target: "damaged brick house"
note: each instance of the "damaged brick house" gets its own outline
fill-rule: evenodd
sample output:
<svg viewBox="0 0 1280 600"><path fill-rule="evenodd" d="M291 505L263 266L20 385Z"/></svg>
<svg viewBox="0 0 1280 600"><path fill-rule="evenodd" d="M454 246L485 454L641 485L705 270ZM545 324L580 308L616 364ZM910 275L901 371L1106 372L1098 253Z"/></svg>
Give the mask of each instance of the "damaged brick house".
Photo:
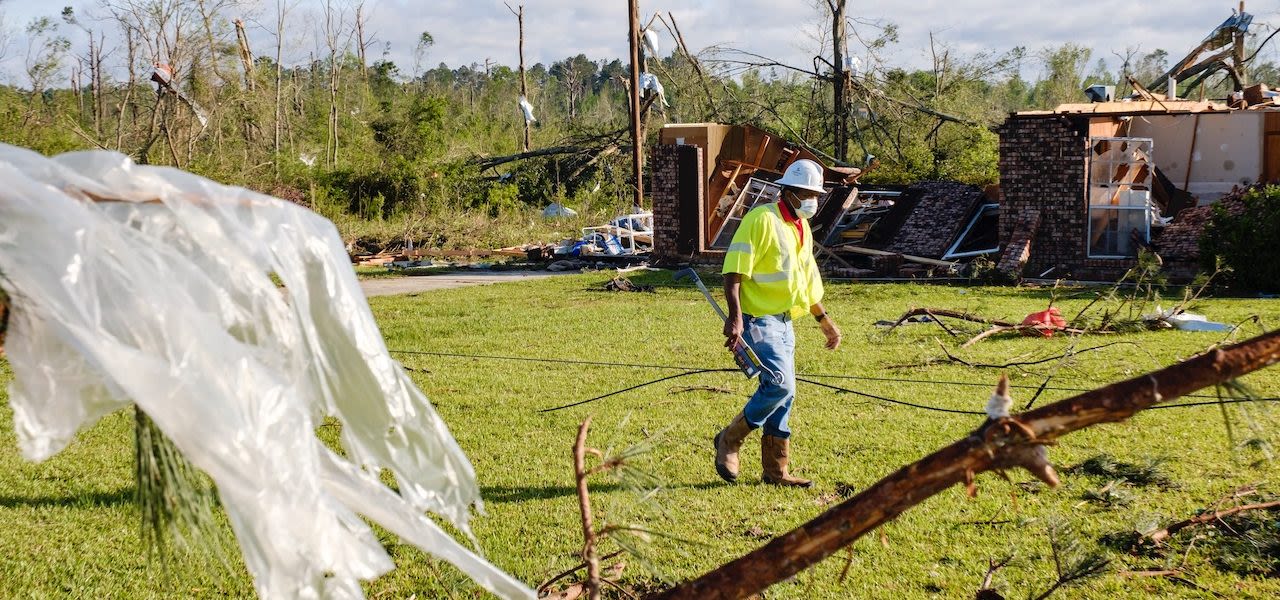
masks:
<svg viewBox="0 0 1280 600"><path fill-rule="evenodd" d="M1156 250L1173 279L1191 279L1199 269L1198 242L1214 203L1228 197L1231 211L1241 210L1235 190L1256 183L1280 180L1280 94L1262 85L1245 85L1246 35L1253 18L1242 5L1155 83L1144 86L1129 78L1135 93L1128 100L1111 101L1115 89L1097 85L1086 91L1094 103L1060 105L1056 110L1014 113L999 128L999 185L985 190L952 182L926 182L904 187L851 187L858 176L828 167L829 190L813 220L818 261L828 275L914 277L957 272L961 262L983 255L998 261L998 268L1013 277L1114 281L1135 265L1141 249ZM718 263L733 231L735 216L777 195L772 183L792 160L815 157L798 146L751 127L712 124L668 125L652 155L656 261L672 263ZM1225 102L1176 100L1180 83L1188 94L1210 76L1224 71L1234 82L1236 91ZM1164 98L1152 93L1163 86Z"/></svg>
<svg viewBox="0 0 1280 600"><path fill-rule="evenodd" d="M1188 280L1199 270L1198 240L1214 202L1249 184L1280 179L1280 106L1269 100L1233 108L1221 102L1152 100L1063 105L1054 110L1014 113L1000 127L1000 186L988 190L952 182L929 182L896 187L851 186L857 177L847 170L828 169L829 191L813 221L823 271L838 277L899 276L916 277L956 271L955 262L983 255L998 260L1000 270L1019 277L1114 281L1134 265L1143 247L1159 252L1171 277ZM661 262L719 264L738 218L755 203L776 199L777 187L771 184L792 160L817 157L790 142L748 126L697 124L668 126L652 155L652 194L656 231L654 259Z"/></svg>
<svg viewBox="0 0 1280 600"><path fill-rule="evenodd" d="M863 169L826 166L827 193L821 197L818 212L812 219L819 264L830 277L917 276L953 272L961 266L956 261L999 251L998 236L998 205L994 194L973 186L951 182L927 182L909 186L855 186ZM754 205L777 200L779 188L773 183L791 162L803 158L824 162L803 147L748 125L677 124L664 127L650 158L655 234L653 260L668 264L719 264L742 215Z"/></svg>
<svg viewBox="0 0 1280 600"><path fill-rule="evenodd" d="M1193 277L1198 267L1197 241L1212 204L1240 187L1280 178L1280 108L1267 101L1243 110L1217 102L1151 100L1062 105L1057 110L1014 113L1000 128L1001 239L1006 242L999 268L1026 277L1114 280L1134 265L1139 248L1146 247L1159 252L1175 279Z"/></svg>

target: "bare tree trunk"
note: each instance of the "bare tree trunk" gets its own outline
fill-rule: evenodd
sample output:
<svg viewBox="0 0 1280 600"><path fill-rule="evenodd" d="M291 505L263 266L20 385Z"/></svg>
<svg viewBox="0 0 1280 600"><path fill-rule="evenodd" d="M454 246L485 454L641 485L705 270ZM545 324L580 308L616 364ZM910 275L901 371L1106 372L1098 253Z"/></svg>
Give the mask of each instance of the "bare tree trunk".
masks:
<svg viewBox="0 0 1280 600"><path fill-rule="evenodd" d="M528 101L527 79L525 67L524 54L523 5L518 5L518 11L512 10L516 15L518 20L518 41L519 63L519 71L521 86L521 97ZM527 152L530 148L531 142L531 126L529 120L525 118L523 130L523 150ZM507 8L511 10L509 3Z"/></svg>
<svg viewBox="0 0 1280 600"><path fill-rule="evenodd" d="M325 38L329 53L329 93L330 99L329 122L329 130L327 148L327 164L331 167L336 166L338 158L339 137L338 106L338 96L340 80L340 65L338 60L339 38L343 24L341 15L335 11L332 1L327 0L325 6Z"/></svg>
<svg viewBox="0 0 1280 600"><path fill-rule="evenodd" d="M76 62L71 71L70 78L70 85L72 89L73 95L77 102L78 108L78 113L77 124L83 123L85 116L85 104L83 95L81 78L83 74L83 61L78 57L76 57Z"/></svg>
<svg viewBox="0 0 1280 600"><path fill-rule="evenodd" d="M1056 473L1048 461L1045 446L1070 433L1098 424L1124 421L1140 411L1209 386L1216 385L1280 362L1280 331L1274 331L1226 348L1215 349L1164 369L1100 388L1018 415L989 421L970 435L886 477L860 493L758 549L693 580L651 597L663 599L734 599L748 597L815 564L930 497L958 483L966 483L973 495L975 474L987 471L1022 467L1050 485L1058 484Z"/></svg>
<svg viewBox="0 0 1280 600"><path fill-rule="evenodd" d="M362 80L367 87L368 82L368 78L366 54L367 45L365 40L364 29L365 23L363 10L364 6L363 1L355 7L355 31L357 38L357 51Z"/></svg>
<svg viewBox="0 0 1280 600"><path fill-rule="evenodd" d="M845 94L848 83L848 73L845 67L846 16L847 0L827 0L832 13L833 79L833 131L835 139L834 153L836 158L843 162L847 162L848 152L848 137L847 116L848 104Z"/></svg>
<svg viewBox="0 0 1280 600"><path fill-rule="evenodd" d="M283 39L287 14L289 8L286 0L276 0L276 36L277 40L275 58L275 92L273 150L275 156L273 160L278 176L279 168L279 155L281 151L282 89L282 80L283 72L282 63Z"/></svg>
<svg viewBox="0 0 1280 600"><path fill-rule="evenodd" d="M135 61L136 62L137 43L134 36L134 28L122 22L125 34L128 75L128 80L118 108L115 150L119 151L123 147L124 127L124 120L126 112L133 114L133 124L136 125L136 109L131 102L134 89L137 84Z"/></svg>
<svg viewBox="0 0 1280 600"><path fill-rule="evenodd" d="M197 0L196 4L203 24L210 67L214 74L221 83L229 80L221 71L219 64L219 56L216 41L214 35L214 18L222 7L222 2L218 1L211 8L206 0Z"/></svg>
<svg viewBox="0 0 1280 600"><path fill-rule="evenodd" d="M634 176L633 204L638 208L643 207L643 191L642 172L643 164L642 147L643 143L639 89L639 73L641 68L639 47L640 43L640 33L638 0L629 0L629 38L631 67L630 74L630 106L632 145L633 154L632 161Z"/></svg>
<svg viewBox="0 0 1280 600"><path fill-rule="evenodd" d="M250 92L255 91L256 87L255 80L254 60L242 19L235 19L233 23L235 28L239 52L244 71L244 79L246 87Z"/></svg>
<svg viewBox="0 0 1280 600"><path fill-rule="evenodd" d="M91 99L95 139L100 139L102 134L101 128L103 115L102 83L101 76L102 61L100 44L90 30L89 35L89 56Z"/></svg>

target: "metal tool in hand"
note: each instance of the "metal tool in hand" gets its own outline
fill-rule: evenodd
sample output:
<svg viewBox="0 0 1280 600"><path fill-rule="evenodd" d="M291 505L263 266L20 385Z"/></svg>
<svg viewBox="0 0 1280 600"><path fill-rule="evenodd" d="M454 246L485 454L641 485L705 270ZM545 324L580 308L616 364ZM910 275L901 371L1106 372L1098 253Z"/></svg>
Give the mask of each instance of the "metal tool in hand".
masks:
<svg viewBox="0 0 1280 600"><path fill-rule="evenodd" d="M779 374L765 367L751 347L743 341L739 341L737 345L731 349L736 364L748 378L752 378L766 372L774 383L778 383L782 380ZM728 317L712 296L696 272L690 268L685 268L675 273L673 279L677 281L685 279L691 279L718 315L722 322L727 321Z"/></svg>

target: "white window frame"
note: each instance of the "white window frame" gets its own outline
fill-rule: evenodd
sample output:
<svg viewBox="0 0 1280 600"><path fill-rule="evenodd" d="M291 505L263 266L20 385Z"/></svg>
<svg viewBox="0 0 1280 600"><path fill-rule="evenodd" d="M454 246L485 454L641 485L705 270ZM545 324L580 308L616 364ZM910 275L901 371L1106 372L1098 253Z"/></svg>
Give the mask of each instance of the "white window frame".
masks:
<svg viewBox="0 0 1280 600"><path fill-rule="evenodd" d="M987 210L999 210L999 203L985 203L976 211L966 226L943 256L942 259L947 260L977 256L999 252L1002 246L998 243L993 249L978 250L963 252L957 252L957 250L963 242L965 238Z"/></svg>
<svg viewBox="0 0 1280 600"><path fill-rule="evenodd" d="M1085 244L1086 256L1091 259L1130 259L1137 256L1137 249L1131 254L1112 254L1094 253L1094 214L1106 211L1116 211L1117 221L1123 212L1142 212L1142 232L1144 241L1150 242L1151 224L1151 181L1154 177L1153 140L1149 138L1119 137L1090 138L1088 147L1089 165L1085 210L1086 214L1086 233ZM1100 159L1093 149L1102 141L1123 144L1137 144L1139 150L1144 150L1145 157L1135 157L1138 153L1132 153L1128 159ZM1128 164L1135 168L1148 167L1146 179L1142 181L1118 182L1110 180L1116 166ZM1124 197L1128 202L1118 204L1094 204L1095 195L1108 194L1114 198ZM1099 168L1104 169L1108 176L1100 181L1096 176ZM1117 226L1116 235L1128 236L1129 232L1120 232Z"/></svg>

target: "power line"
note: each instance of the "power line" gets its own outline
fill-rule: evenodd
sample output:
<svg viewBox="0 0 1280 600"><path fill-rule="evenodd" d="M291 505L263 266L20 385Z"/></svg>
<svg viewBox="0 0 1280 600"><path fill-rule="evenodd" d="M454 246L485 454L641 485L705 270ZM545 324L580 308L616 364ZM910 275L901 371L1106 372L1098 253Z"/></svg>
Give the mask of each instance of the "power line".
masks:
<svg viewBox="0 0 1280 600"><path fill-rule="evenodd" d="M492 360L497 360L625 368L637 368L675 370L693 372L735 371L735 369L717 369L709 367L659 364L629 363L572 359L458 353L402 350L389 350L389 352L397 354ZM994 384L979 382L919 379L816 373L797 373L798 376L820 379L840 379L928 385L944 385L970 387L992 388ZM1057 386L1045 386L1043 390L1077 392L1084 392L1093 390L1088 388ZM1043 389L1038 385L1011 384L1010 388L1038 390ZM1217 398L1213 395L1190 394L1183 397L1198 398Z"/></svg>
<svg viewBox="0 0 1280 600"><path fill-rule="evenodd" d="M682 372L641 383L591 398L537 411L543 413L557 411L589 403L673 379L700 374L718 372L739 372L732 368L703 368L686 366L547 358L401 350L388 350L398 354L478 359L631 368L678 370ZM892 404L934 412L985 416L985 412L954 409L910 402L873 394L812 380L807 378L825 378L939 385L951 385L975 387L991 387L985 383L846 375L801 373L796 377L798 381L844 393L848 393ZM1211 401L1156 405L1147 410L1196 407L1261 402L1280 402L1280 398L1242 398L1222 399L1216 396L1188 394L1181 397L1202 398L1216 398ZM1085 388L1015 385L1010 385L1014 388L1068 391L1093 391Z"/></svg>

